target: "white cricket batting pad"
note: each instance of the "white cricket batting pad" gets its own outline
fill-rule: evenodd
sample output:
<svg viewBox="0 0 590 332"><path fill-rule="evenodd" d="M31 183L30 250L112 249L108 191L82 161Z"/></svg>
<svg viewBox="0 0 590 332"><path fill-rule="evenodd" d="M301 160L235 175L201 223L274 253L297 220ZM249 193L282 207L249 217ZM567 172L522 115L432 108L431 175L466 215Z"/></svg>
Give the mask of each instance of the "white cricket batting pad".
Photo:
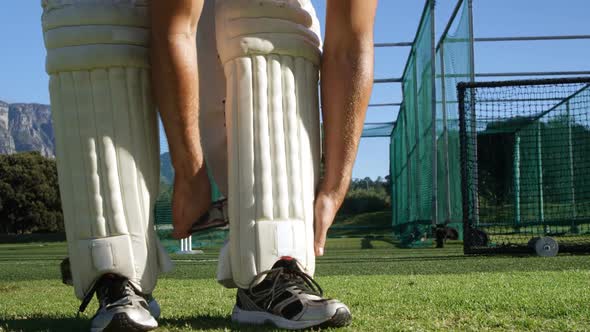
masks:
<svg viewBox="0 0 590 332"><path fill-rule="evenodd" d="M50 91L59 180L74 286L78 297L82 299L96 279L104 273L115 273L128 277L142 292L149 293L154 289L158 273L170 267L170 262L155 234L152 212L159 186L159 143L156 111L152 101L148 55L149 39L149 20L146 1L98 0L44 0L43 26L47 55L46 69L50 77Z"/></svg>
<svg viewBox="0 0 590 332"><path fill-rule="evenodd" d="M318 35L312 30L315 14L298 1L238 1L224 0L217 4L217 42L227 81L226 122L228 135L230 244L229 252L233 281L238 287L247 288L258 273L268 269L283 255L298 258L309 274L313 274L315 259L313 247L313 205L315 189L319 173L320 142L319 137L318 72L320 52Z"/></svg>

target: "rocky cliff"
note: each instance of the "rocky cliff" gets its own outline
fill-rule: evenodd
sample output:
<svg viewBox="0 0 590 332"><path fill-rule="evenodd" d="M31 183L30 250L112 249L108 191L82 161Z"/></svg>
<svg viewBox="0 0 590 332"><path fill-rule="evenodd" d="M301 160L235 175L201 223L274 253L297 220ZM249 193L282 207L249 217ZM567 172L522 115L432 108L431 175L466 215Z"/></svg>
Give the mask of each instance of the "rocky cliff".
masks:
<svg viewBox="0 0 590 332"><path fill-rule="evenodd" d="M18 152L33 151L39 151L43 156L53 158L55 157L55 142L53 129L51 123L51 113L49 105L17 103L9 104L0 100L0 154L10 154ZM167 184L172 184L174 177L174 172L171 163L170 154L167 151L160 156L161 180Z"/></svg>
<svg viewBox="0 0 590 332"><path fill-rule="evenodd" d="M54 157L55 153L54 135L51 123L51 114L49 105L35 104L26 104L22 103L10 104L0 101L0 154L9 154L17 152L32 151L39 151L43 156L50 157Z"/></svg>

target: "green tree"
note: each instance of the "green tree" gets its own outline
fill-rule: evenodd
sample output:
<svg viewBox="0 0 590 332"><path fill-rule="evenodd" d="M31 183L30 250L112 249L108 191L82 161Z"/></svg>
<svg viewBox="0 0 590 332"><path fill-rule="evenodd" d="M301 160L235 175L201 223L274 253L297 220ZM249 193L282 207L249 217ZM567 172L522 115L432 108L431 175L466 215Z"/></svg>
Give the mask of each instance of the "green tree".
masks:
<svg viewBox="0 0 590 332"><path fill-rule="evenodd" d="M54 160L45 158L37 152L26 152L16 154L0 156L0 232L18 234L34 232L60 232L64 230L63 217L58 185L56 164Z"/></svg>

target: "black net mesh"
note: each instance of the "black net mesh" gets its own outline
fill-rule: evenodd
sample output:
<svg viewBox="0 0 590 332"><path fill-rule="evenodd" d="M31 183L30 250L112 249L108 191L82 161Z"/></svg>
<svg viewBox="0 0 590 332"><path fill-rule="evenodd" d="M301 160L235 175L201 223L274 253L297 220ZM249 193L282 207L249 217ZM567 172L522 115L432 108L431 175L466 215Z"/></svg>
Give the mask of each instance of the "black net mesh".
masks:
<svg viewBox="0 0 590 332"><path fill-rule="evenodd" d="M460 113L463 204L466 252L491 251L529 251L534 249L534 239L538 237L551 237L559 243L559 251L590 251L590 78L584 78L459 84L459 105Z"/></svg>

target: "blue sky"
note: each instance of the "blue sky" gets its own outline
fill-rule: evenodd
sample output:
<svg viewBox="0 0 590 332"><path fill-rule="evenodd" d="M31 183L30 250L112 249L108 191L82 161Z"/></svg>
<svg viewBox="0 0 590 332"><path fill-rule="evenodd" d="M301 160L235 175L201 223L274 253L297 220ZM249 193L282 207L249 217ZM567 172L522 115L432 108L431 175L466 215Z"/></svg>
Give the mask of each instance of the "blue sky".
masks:
<svg viewBox="0 0 590 332"><path fill-rule="evenodd" d="M0 4L0 99L9 102L29 102L50 103L47 88L48 78L44 70L45 53L40 24L41 9L39 0L22 0L14 1L2 0ZM474 28L476 37L582 34L590 34L590 22L587 17L590 10L590 0L474 0ZM574 70L590 70L590 41L586 40L568 41L505 43L482 43L476 45L476 72L483 72ZM409 41L413 38L424 3L424 0L380 0L378 9L375 30L377 42L392 42ZM388 174L389 156L389 139L363 139L353 176L358 178L384 176ZM408 47L376 50L376 77L400 77L408 54ZM375 85L372 102L399 102L401 98L400 84ZM436 23L437 40L442 32L455 5L456 0L437 0ZM392 122L397 114L397 107L369 109L367 122ZM323 25L325 13L325 0L312 0Z"/></svg>

